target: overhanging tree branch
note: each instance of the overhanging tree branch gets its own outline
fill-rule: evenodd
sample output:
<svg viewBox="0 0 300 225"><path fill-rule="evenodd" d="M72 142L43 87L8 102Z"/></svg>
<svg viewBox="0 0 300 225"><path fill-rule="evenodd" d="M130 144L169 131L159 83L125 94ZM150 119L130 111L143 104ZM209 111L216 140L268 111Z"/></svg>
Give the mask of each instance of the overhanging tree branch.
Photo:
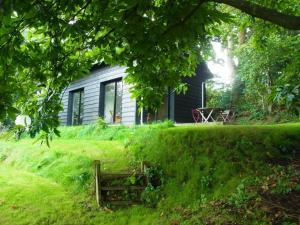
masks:
<svg viewBox="0 0 300 225"><path fill-rule="evenodd" d="M288 15L284 13L279 12L273 9L268 8L251 2L246 0L211 0L212 2L221 3L231 6L244 12L252 16L271 22L282 27L294 30L300 30L300 16Z"/></svg>
<svg viewBox="0 0 300 225"><path fill-rule="evenodd" d="M183 24L193 16L206 0L200 0L196 6L184 16L181 20L170 26L162 33L162 36L166 34L171 30L174 28Z"/></svg>
<svg viewBox="0 0 300 225"><path fill-rule="evenodd" d="M87 8L92 1L93 0L88 0L90 1L87 1L85 5L80 8L72 17L69 21L71 21L75 19L76 17L77 16L84 10Z"/></svg>

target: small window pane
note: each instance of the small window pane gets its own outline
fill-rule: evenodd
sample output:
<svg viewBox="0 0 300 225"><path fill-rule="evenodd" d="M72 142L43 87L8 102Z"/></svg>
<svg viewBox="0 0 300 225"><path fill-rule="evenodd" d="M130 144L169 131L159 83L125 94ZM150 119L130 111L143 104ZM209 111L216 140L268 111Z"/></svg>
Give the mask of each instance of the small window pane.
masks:
<svg viewBox="0 0 300 225"><path fill-rule="evenodd" d="M121 123L122 103L122 81L115 81L110 83L109 83L104 86L104 118L105 122L110 123Z"/></svg>
<svg viewBox="0 0 300 225"><path fill-rule="evenodd" d="M84 94L83 90L81 90L72 93L73 97L72 108L72 125L78 125L82 124L83 120L83 116L84 110L83 112L84 107L84 103L83 98L84 100Z"/></svg>
<svg viewBox="0 0 300 225"><path fill-rule="evenodd" d="M117 123L121 123L122 104L122 81L120 81L116 83L117 87L116 94L116 102L115 121L113 122Z"/></svg>
<svg viewBox="0 0 300 225"><path fill-rule="evenodd" d="M80 120L79 118L79 124L82 124L83 123L84 109L84 92L82 91L79 93L81 94L80 99L81 100L80 103L80 118L79 116Z"/></svg>
<svg viewBox="0 0 300 225"><path fill-rule="evenodd" d="M168 117L168 97L166 97L165 96L164 101L160 107L157 112L157 116L156 117L157 121L161 121L167 119Z"/></svg>
<svg viewBox="0 0 300 225"><path fill-rule="evenodd" d="M115 81L114 83L110 83L106 85L105 86L104 106L104 116L105 122L109 123L113 123L114 109L115 90Z"/></svg>

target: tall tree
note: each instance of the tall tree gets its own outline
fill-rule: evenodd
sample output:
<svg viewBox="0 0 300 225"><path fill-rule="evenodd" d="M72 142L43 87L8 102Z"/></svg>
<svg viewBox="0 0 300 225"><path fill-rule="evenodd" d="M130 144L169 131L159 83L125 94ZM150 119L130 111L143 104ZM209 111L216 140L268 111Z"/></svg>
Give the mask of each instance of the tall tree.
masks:
<svg viewBox="0 0 300 225"><path fill-rule="evenodd" d="M226 0L155 0L151 1L135 0L120 0L116 1L108 0L47 1L45 0L25 1L13 0L9 1L1 1L0 6L0 67L1 89L0 115L1 119L9 114L13 114L21 105L24 112L34 116L34 122L31 130L33 135L40 130L48 132L53 131L58 124L57 112L60 110L59 95L65 85L75 78L83 75L94 62L105 62L109 64L119 64L128 66L127 71L129 75L126 81L133 85L132 91L133 97L143 97L143 105L154 108L160 105L166 86L180 89L181 76L191 76L199 60L208 56L208 41L214 33L214 27L219 23L228 21L232 18L230 14L221 10L219 3L225 4L240 10L248 14L293 30L300 29L299 4L296 0L287 1L293 8L285 7L281 4L275 4L273 0L268 1ZM15 88L18 83L20 88Z"/></svg>

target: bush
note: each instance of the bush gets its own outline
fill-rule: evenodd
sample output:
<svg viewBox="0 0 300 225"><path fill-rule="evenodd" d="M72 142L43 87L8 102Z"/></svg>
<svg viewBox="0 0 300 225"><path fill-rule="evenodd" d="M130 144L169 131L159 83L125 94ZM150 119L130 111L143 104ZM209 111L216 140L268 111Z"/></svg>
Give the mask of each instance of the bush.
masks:
<svg viewBox="0 0 300 225"><path fill-rule="evenodd" d="M102 129L104 129L108 127L108 125L105 121L103 117L99 117L97 120L96 124L98 124L96 125Z"/></svg>

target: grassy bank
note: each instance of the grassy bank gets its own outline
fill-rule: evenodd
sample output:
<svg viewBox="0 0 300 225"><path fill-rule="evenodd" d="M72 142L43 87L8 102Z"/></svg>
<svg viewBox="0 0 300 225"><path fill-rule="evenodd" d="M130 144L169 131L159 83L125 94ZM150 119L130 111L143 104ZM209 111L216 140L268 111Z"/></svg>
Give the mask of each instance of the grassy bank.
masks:
<svg viewBox="0 0 300 225"><path fill-rule="evenodd" d="M10 141L0 141L0 225L30 225L53 224L69 225L96 224L118 225L121 224L141 224L141 220L146 224L151 224L154 216L158 218L155 210L139 206L114 212L111 211L99 210L96 205L93 190L93 160L100 159L104 164L103 169L109 171L115 171L127 169L131 166L128 152L124 147L123 143L119 141L101 141L85 140L55 139L51 144L50 150L46 145L40 146L40 143L33 144L33 140L29 139L24 139L18 142Z"/></svg>
<svg viewBox="0 0 300 225"><path fill-rule="evenodd" d="M296 224L299 217L299 197L300 187L299 176L300 124L292 124L265 126L247 126L171 127L169 123L150 126L126 128L127 127L113 127L102 129L95 125L79 127L60 127L62 137L54 139L49 148L24 137L19 142L0 140L0 224L105 224L109 225L142 224L170 224L174 225L185 224L279 224ZM148 188L146 198L156 207L139 206L111 211L97 208L93 196L93 182L92 163L96 158L105 162L104 169L108 171L129 169L139 160L149 160L153 166L153 173L160 178L156 188Z"/></svg>
<svg viewBox="0 0 300 225"><path fill-rule="evenodd" d="M8 135L1 135L0 144L0 225L10 225L73 224L105 224L109 225L130 224L158 224L166 220L159 217L159 212L154 209L141 206L135 206L131 208L118 210L114 212L97 208L94 196L93 183L93 161L97 159L101 160L103 170L110 171L128 170L134 167L132 155L125 147L136 134L145 134L154 129L163 129L172 125L167 122L152 126L134 127L130 128L121 126L117 127L102 128L94 124L86 126L68 127L60 127L61 137L54 138L49 149L45 143L41 145L39 140L30 139L26 134L22 135L21 140L16 141Z"/></svg>
<svg viewBox="0 0 300 225"><path fill-rule="evenodd" d="M285 125L251 126L225 126L203 127L180 127L154 132L146 138L136 139L132 150L137 158L149 161L160 167L164 173L165 182L163 194L165 198L160 203L161 208L172 209L175 216L174 220L180 223L194 224L194 220L209 224L262 224L290 222L295 222L300 218L299 203L295 204L300 198L300 181L299 177L300 155L300 124L287 124ZM291 201L291 205L284 205L286 201ZM189 219L184 215L191 213ZM260 207L266 209L260 211Z"/></svg>

